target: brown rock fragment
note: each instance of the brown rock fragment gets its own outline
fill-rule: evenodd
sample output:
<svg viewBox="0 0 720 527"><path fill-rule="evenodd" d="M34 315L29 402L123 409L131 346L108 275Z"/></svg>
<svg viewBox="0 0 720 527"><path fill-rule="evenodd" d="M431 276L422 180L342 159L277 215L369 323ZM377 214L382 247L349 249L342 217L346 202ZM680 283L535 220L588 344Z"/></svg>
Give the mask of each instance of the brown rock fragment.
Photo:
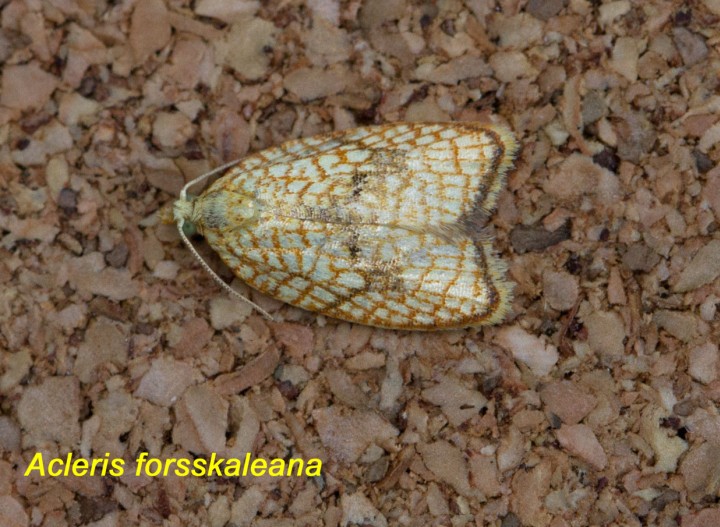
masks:
<svg viewBox="0 0 720 527"><path fill-rule="evenodd" d="M683 269L678 282L674 285L674 290L678 292L687 292L698 288L715 280L720 274L720 240L713 240L700 249L687 266Z"/></svg>
<svg viewBox="0 0 720 527"><path fill-rule="evenodd" d="M333 394L335 398L343 404L352 408L361 409L367 408L369 404L369 399L357 385L353 383L351 378L348 374L341 370L331 370L326 373L325 377L328 384L328 387Z"/></svg>
<svg viewBox="0 0 720 527"><path fill-rule="evenodd" d="M720 0L702 0L702 4L711 12L716 15L720 16Z"/></svg>
<svg viewBox="0 0 720 527"><path fill-rule="evenodd" d="M376 508L375 508L370 500L360 492L352 494L344 494L341 498L340 502L342 510L342 525L360 525L376 527L387 527L388 523L384 515Z"/></svg>
<svg viewBox="0 0 720 527"><path fill-rule="evenodd" d="M240 302L236 299L222 296L214 296L210 301L209 307L211 324L214 329L219 330L227 329L234 326L238 326L252 313L253 309L250 305L244 302Z"/></svg>
<svg viewBox="0 0 720 527"><path fill-rule="evenodd" d="M150 368L141 379L138 387L135 391L136 396L147 400L157 405L164 406L171 406L175 401L196 378L198 373L195 369L185 362L177 361L170 357L160 357L153 361Z"/></svg>
<svg viewBox="0 0 720 527"><path fill-rule="evenodd" d="M519 326L509 326L501 329L496 336L496 340L499 345L511 352L515 360L522 362L530 368L534 374L540 376L547 375L552 369L559 359L559 355L556 347L547 343L541 338L529 333Z"/></svg>
<svg viewBox="0 0 720 527"><path fill-rule="evenodd" d="M718 377L718 369L720 360L720 356L717 344L711 342L707 342L690 350L688 373L697 380L705 384L713 382Z"/></svg>
<svg viewBox="0 0 720 527"><path fill-rule="evenodd" d="M714 168L710 167L709 166L707 174L707 182L704 187L703 192L703 196L713 211L717 222L720 221L720 164Z"/></svg>
<svg viewBox="0 0 720 527"><path fill-rule="evenodd" d="M531 251L538 252L571 238L571 229L569 223L566 224L551 232L546 230L542 225L528 226L520 225L514 228L510 234L510 241L515 252L521 254Z"/></svg>
<svg viewBox="0 0 720 527"><path fill-rule="evenodd" d="M428 490L426 498L428 504L428 508L431 514L436 517L444 515L448 515L450 511L445 498L440 490L439 486L435 482L431 482L428 486Z"/></svg>
<svg viewBox="0 0 720 527"><path fill-rule="evenodd" d="M18 452L21 447L21 432L18 423L7 416L0 416L0 445L6 452Z"/></svg>
<svg viewBox="0 0 720 527"><path fill-rule="evenodd" d="M603 359L611 361L618 360L623 356L625 349L624 340L626 335L623 320L616 312L593 312L583 320L588 331L588 344L592 350L599 354Z"/></svg>
<svg viewBox="0 0 720 527"><path fill-rule="evenodd" d="M196 317L187 321L179 328L170 335L168 339L169 343L178 357L189 357L197 355L205 347L212 337L213 331L204 318Z"/></svg>
<svg viewBox="0 0 720 527"><path fill-rule="evenodd" d="M436 67L431 64L423 64L416 69L415 73L416 79L432 82L453 85L462 80L475 77L490 75L493 71L488 64L480 57L469 55L464 55Z"/></svg>
<svg viewBox="0 0 720 527"><path fill-rule="evenodd" d="M348 84L348 73L344 68L334 67L328 69L316 68L299 68L286 75L284 81L284 85L287 90L303 101L309 101L330 96L342 92Z"/></svg>
<svg viewBox="0 0 720 527"><path fill-rule="evenodd" d="M23 448L42 447L46 441L53 441L65 448L74 448L80 439L80 416L81 402L79 384L76 378L70 377L47 377L37 386L29 386L24 390L17 407L18 419L24 431Z"/></svg>
<svg viewBox="0 0 720 527"><path fill-rule="evenodd" d="M28 373L33 364L32 357L28 349L23 349L12 353L6 351L0 355L0 395L7 394L22 381Z"/></svg>
<svg viewBox="0 0 720 527"><path fill-rule="evenodd" d="M0 524L6 527L29 527L29 518L21 504L13 497L9 495L0 496Z"/></svg>
<svg viewBox="0 0 720 527"><path fill-rule="evenodd" d="M470 476L471 484L481 492L483 496L488 497L500 496L502 489L497 463L494 456L471 455L469 462Z"/></svg>
<svg viewBox="0 0 720 527"><path fill-rule="evenodd" d="M619 269L616 267L611 267L610 274L608 279L607 294L609 303L615 305L627 305L627 296L625 293L623 282Z"/></svg>
<svg viewBox="0 0 720 527"><path fill-rule="evenodd" d="M214 43L219 59L228 66L234 69L242 76L249 80L258 80L266 74L270 65L270 55L267 51L273 49L276 44L277 29L271 22L255 17L244 17L234 23L224 39Z"/></svg>
<svg viewBox="0 0 720 527"><path fill-rule="evenodd" d="M564 200L573 199L585 194L594 194L604 204L611 205L617 199L619 192L617 178L612 172L594 163L592 158L581 154L573 154L566 159L553 170L543 187L545 191Z"/></svg>
<svg viewBox="0 0 720 527"><path fill-rule="evenodd" d="M313 351L314 345L314 337L311 328L305 325L289 323L272 323L270 328L275 338L285 349L289 356L299 359L308 355Z"/></svg>
<svg viewBox="0 0 720 527"><path fill-rule="evenodd" d="M653 315L653 321L659 328L663 329L673 336L684 342L688 342L696 337L698 329L698 321L695 315L689 312L666 310L658 310Z"/></svg>
<svg viewBox="0 0 720 527"><path fill-rule="evenodd" d="M592 430L588 426L581 424L574 425L563 425L556 433L558 440L563 448L591 465L598 470L603 470L607 464L607 457L603 448L598 441Z"/></svg>
<svg viewBox="0 0 720 527"><path fill-rule="evenodd" d="M713 527L720 524L720 509L712 507L708 507L696 513L691 513L682 517L682 527Z"/></svg>
<svg viewBox="0 0 720 527"><path fill-rule="evenodd" d="M657 134L653 125L643 114L630 111L624 113L618 122L616 127L616 131L619 137L617 153L620 158L634 163L638 163L643 155L650 151L655 143Z"/></svg>
<svg viewBox="0 0 720 527"><path fill-rule="evenodd" d="M241 392L252 386L258 385L264 380L273 374L280 360L280 352L274 347L267 350L259 355L243 367L239 371L219 376L213 383L219 394L226 395Z"/></svg>
<svg viewBox="0 0 720 527"><path fill-rule="evenodd" d="M402 17L405 12L406 6L406 0L369 0L362 3L362 7L359 12L359 20L361 27L368 29L379 26L388 21L396 20Z"/></svg>
<svg viewBox="0 0 720 527"><path fill-rule="evenodd" d="M660 260L660 256L648 246L641 243L637 243L629 246L622 258L622 262L625 267L633 271L637 271L650 272Z"/></svg>
<svg viewBox="0 0 720 527"><path fill-rule="evenodd" d="M547 525L551 517L543 505L544 498L548 494L552 470L549 461L545 460L529 470L516 472L513 477L511 485L513 490L509 508L517 515L520 525Z"/></svg>
<svg viewBox="0 0 720 527"><path fill-rule="evenodd" d="M595 397L582 391L577 385L569 381L560 381L547 384L540 392L540 396L546 407L545 409L559 417L563 423L573 425L578 423L595 408L597 401Z"/></svg>
<svg viewBox="0 0 720 527"><path fill-rule="evenodd" d="M703 38L696 33L694 33L683 27L674 27L672 30L673 38L685 66L691 66L702 61L707 57L708 49Z"/></svg>
<svg viewBox="0 0 720 527"><path fill-rule="evenodd" d="M205 384L189 387L175 406L176 422L172 436L172 440L188 451L209 455L213 452L219 453L224 451L225 445L229 404L210 386Z"/></svg>
<svg viewBox="0 0 720 527"><path fill-rule="evenodd" d="M625 77L628 81L633 82L637 80L638 70L638 62L640 51L640 44L639 40L632 37L620 37L615 42L612 53L612 58L610 62L611 67L619 74Z"/></svg>
<svg viewBox="0 0 720 527"><path fill-rule="evenodd" d="M112 267L116 268L120 268L124 267L127 261L129 255L129 251L128 247L124 242L120 242L109 252L105 255L105 259L108 264Z"/></svg>
<svg viewBox="0 0 720 527"><path fill-rule="evenodd" d="M120 269L109 268L105 267L104 256L100 253L95 252L84 256L70 260L69 269L69 280L71 285L80 292L105 296L111 300L120 301L133 297L139 292L139 285L132 280L130 272L126 268Z"/></svg>
<svg viewBox="0 0 720 527"><path fill-rule="evenodd" d="M139 402L123 389L112 391L95 403L92 419L97 423L98 428L92 439L92 446L95 451L102 452L108 452L114 457L121 457L125 451L123 436L132 430L137 418Z"/></svg>
<svg viewBox="0 0 720 527"><path fill-rule="evenodd" d="M650 404L643 409L640 424L640 435L652 449L655 458L654 471L659 472L672 473L676 471L680 458L688 448L687 442L676 435L672 429L661 426L663 419L667 417L666 411L660 407Z"/></svg>
<svg viewBox="0 0 720 527"><path fill-rule="evenodd" d="M529 1L526 7L527 12L541 20L546 21L558 14L563 7L567 4L567 0L529 0Z"/></svg>
<svg viewBox="0 0 720 527"><path fill-rule="evenodd" d="M443 378L439 384L423 390L422 397L426 400L434 404L441 406L448 419L454 426L458 426L479 413L487 405L487 399L478 391L469 389L462 385L457 378L447 376Z"/></svg>
<svg viewBox="0 0 720 527"><path fill-rule="evenodd" d="M579 295L578 279L566 272L562 272L546 271L543 275L543 290L544 296L550 307L559 311L565 311L570 310L575 304Z"/></svg>
<svg viewBox="0 0 720 527"><path fill-rule="evenodd" d="M128 345L126 332L120 326L105 319L101 318L91 322L85 334L85 338L79 347L74 369L74 373L82 382L87 383L93 382L97 377L98 370L111 364L118 368L124 367L128 358Z"/></svg>
<svg viewBox="0 0 720 527"><path fill-rule="evenodd" d="M698 502L709 496L715 496L720 489L720 446L707 442L692 447L683 458L679 470L684 478L690 500Z"/></svg>
<svg viewBox="0 0 720 527"><path fill-rule="evenodd" d="M226 0L199 0L195 5L195 14L205 17L212 17L227 23L231 23L240 18L246 18L256 12L259 7L260 2L256 0L235 0L231 3Z"/></svg>
<svg viewBox="0 0 720 527"><path fill-rule="evenodd" d="M496 78L502 82L509 83L514 81L520 78L536 76L538 72L532 66L526 55L519 51L498 51L489 57L489 63L493 70Z"/></svg>
<svg viewBox="0 0 720 527"><path fill-rule="evenodd" d="M250 142L250 132L248 124L243 117L236 112L228 108L224 108L218 112L213 120L212 125L214 140L215 145L223 160L230 161L240 158L246 154L248 150Z"/></svg>
<svg viewBox="0 0 720 527"><path fill-rule="evenodd" d="M323 444L336 459L344 463L354 463L370 445L382 446L391 441L398 435L398 430L381 416L369 411L344 411L337 405L326 408L316 409L312 413L318 433Z"/></svg>
<svg viewBox="0 0 720 527"><path fill-rule="evenodd" d="M42 69L35 63L20 65L5 65L2 72L2 82L0 92L0 105L23 111L41 108L47 102L57 86L59 81L56 77Z"/></svg>
<svg viewBox="0 0 720 527"><path fill-rule="evenodd" d="M130 27L130 44L137 63L142 63L152 54L164 47L171 38L171 27L169 21L167 8L163 0L144 0L137 3L133 12Z"/></svg>
<svg viewBox="0 0 720 527"><path fill-rule="evenodd" d="M597 91L591 91L582 99L582 121L584 125L591 124L606 116L607 112L607 105L602 95Z"/></svg>
<svg viewBox="0 0 720 527"><path fill-rule="evenodd" d="M194 128L189 118L180 112L157 112L153 126L153 140L155 144L162 148L169 149L176 149L184 145L194 134Z"/></svg>
<svg viewBox="0 0 720 527"><path fill-rule="evenodd" d="M453 487L455 491L464 496L470 497L474 496L475 492L470 486L469 479L469 471L467 461L460 450L455 446L446 441L440 440L435 442L418 446L418 452L421 454L423 461L429 470L441 481Z"/></svg>

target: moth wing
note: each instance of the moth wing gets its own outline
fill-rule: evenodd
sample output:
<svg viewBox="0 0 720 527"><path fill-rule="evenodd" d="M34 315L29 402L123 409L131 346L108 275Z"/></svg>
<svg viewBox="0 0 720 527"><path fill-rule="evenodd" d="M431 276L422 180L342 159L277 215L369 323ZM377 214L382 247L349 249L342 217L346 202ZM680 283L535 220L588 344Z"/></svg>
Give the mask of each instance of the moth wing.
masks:
<svg viewBox="0 0 720 527"><path fill-rule="evenodd" d="M344 137L349 133L341 131L328 133L310 137L291 140L270 147L254 153L240 160L235 170L237 172L241 172L258 167L268 167L274 164L292 162L301 159L312 158L342 145L345 140ZM249 160L249 164L245 163Z"/></svg>
<svg viewBox="0 0 720 527"><path fill-rule="evenodd" d="M481 207L486 212L494 207L497 194L504 184L504 177L516 153L518 146L513 136L504 126L466 122L450 123L411 123L356 130L352 136L352 144L375 153L371 160L370 176L386 180L379 190L401 192L398 202L399 206L416 206L430 211L434 206L439 208L435 216L440 223L457 220L457 214L469 214ZM453 203L453 207L444 207L438 202Z"/></svg>
<svg viewBox="0 0 720 527"><path fill-rule="evenodd" d="M228 191L252 195L269 215L288 218L328 221L390 224L440 233L483 222L484 217L493 207L517 147L510 133L502 126L470 123L422 124L405 123L362 128L292 141L250 156L228 171L226 176L216 183Z"/></svg>
<svg viewBox="0 0 720 527"><path fill-rule="evenodd" d="M281 227L268 223L256 224L250 229L237 229L233 235L219 239L211 232L207 239L235 274L256 289L296 306L333 317L375 326L405 329L430 329L457 328L492 323L502 319L508 309L509 285L505 282L503 265L495 258L488 242L477 244L466 237L449 242L439 235L409 231L401 227L379 225L362 227L301 220L284 221Z"/></svg>

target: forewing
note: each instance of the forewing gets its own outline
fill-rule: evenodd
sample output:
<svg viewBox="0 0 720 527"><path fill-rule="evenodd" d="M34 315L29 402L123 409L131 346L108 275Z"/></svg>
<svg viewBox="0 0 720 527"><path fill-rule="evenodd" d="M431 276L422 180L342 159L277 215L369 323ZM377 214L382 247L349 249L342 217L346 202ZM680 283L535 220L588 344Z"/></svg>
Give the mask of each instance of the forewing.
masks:
<svg viewBox="0 0 720 527"><path fill-rule="evenodd" d="M375 326L408 329L436 329L472 326L496 322L506 313L509 288L503 278L503 270L487 244L475 244L468 238L451 242L436 234L414 232L398 227L380 225L361 227L302 220L285 220L257 224L251 229L237 229L233 232L206 232L209 242L235 274L256 289L294 305L333 317Z"/></svg>
<svg viewBox="0 0 720 527"><path fill-rule="evenodd" d="M254 196L265 213L278 217L342 223L355 223L397 225L410 230L440 232L456 229L492 209L517 146L508 131L500 126L465 123L412 124L408 123L361 128L307 139L295 140L250 156L215 184L231 191Z"/></svg>

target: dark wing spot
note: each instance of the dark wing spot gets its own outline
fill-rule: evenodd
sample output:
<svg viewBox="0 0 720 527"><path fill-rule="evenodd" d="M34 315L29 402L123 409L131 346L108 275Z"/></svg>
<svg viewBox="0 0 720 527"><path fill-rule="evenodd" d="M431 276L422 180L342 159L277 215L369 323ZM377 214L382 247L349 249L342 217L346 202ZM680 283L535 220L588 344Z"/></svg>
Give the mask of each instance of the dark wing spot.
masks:
<svg viewBox="0 0 720 527"><path fill-rule="evenodd" d="M368 173L356 169L352 177L352 186L353 188L352 193L352 197L356 198L360 195L363 190L364 186L369 175Z"/></svg>
<svg viewBox="0 0 720 527"><path fill-rule="evenodd" d="M356 260L358 256L362 252L358 244L359 240L359 234L355 230L351 230L346 244L347 249L350 255L350 260Z"/></svg>
<svg viewBox="0 0 720 527"><path fill-rule="evenodd" d="M372 151L372 163L376 168L374 176L383 177L390 175L399 175L404 174L407 170L407 166L406 153L400 150L395 150L389 151L386 149L378 149Z"/></svg>

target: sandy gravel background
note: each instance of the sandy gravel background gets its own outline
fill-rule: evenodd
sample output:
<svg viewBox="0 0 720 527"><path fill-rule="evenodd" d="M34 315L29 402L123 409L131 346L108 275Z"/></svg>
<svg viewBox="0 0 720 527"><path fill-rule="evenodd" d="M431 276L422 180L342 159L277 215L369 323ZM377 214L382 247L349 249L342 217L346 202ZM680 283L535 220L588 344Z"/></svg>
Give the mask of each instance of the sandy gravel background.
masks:
<svg viewBox="0 0 720 527"><path fill-rule="evenodd" d="M719 526L720 461L719 370L720 223L720 1L456 0L165 1L4 0L0 6L0 522L8 526L425 526ZM376 330L318 317L237 286L276 317L272 323L223 294L182 245L173 227L159 224L156 212L174 200L184 182L222 163L291 138L372 123L453 120L505 122L523 146L492 222L516 292L512 313L503 325L478 330L425 334ZM47 456L119 457L130 465L141 451L160 458L252 455L269 458L320 457L324 463L321 478L23 477L23 472L37 451ZM200 240L199 249L228 282L233 277Z"/></svg>

